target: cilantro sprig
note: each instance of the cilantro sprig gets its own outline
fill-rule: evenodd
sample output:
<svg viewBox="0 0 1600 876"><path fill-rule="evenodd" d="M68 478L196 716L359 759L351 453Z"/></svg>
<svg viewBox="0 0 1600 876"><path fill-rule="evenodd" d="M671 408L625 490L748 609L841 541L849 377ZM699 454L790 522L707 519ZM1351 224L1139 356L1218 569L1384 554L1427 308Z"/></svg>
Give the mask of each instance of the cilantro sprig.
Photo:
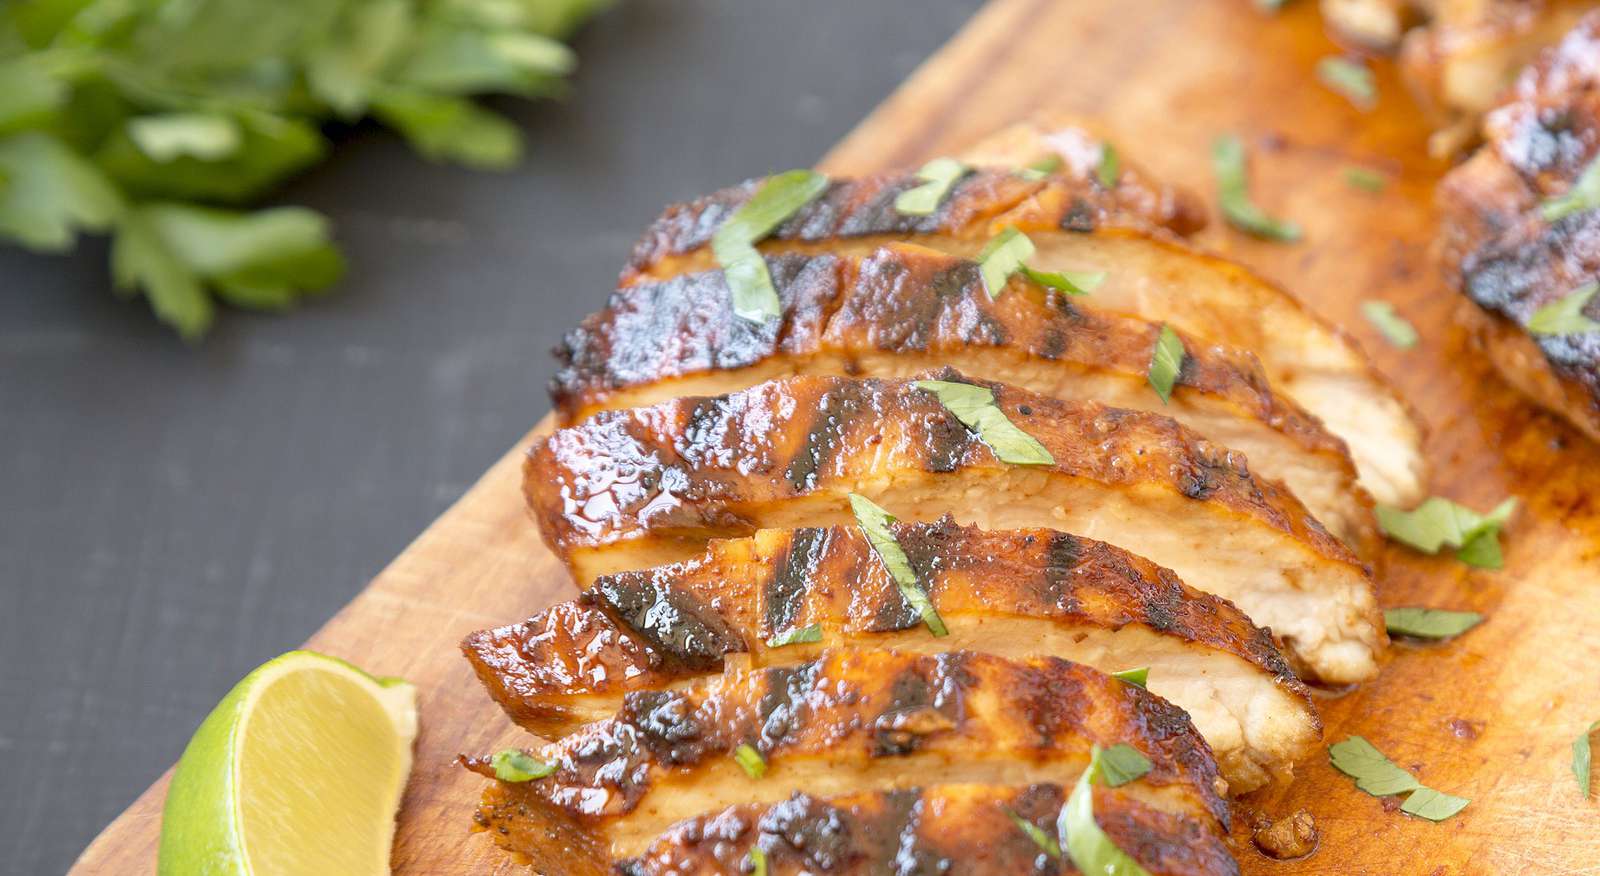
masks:
<svg viewBox="0 0 1600 876"><path fill-rule="evenodd" d="M1468 799L1450 795L1424 785L1409 772L1395 764L1367 740L1357 734L1328 748L1331 766L1355 780L1358 789L1377 797L1408 794L1400 808L1403 813L1437 822L1442 821L1458 813L1470 803Z"/></svg>
<svg viewBox="0 0 1600 876"><path fill-rule="evenodd" d="M253 211L249 206L329 152L322 124L371 116L397 131L427 158L489 169L508 168L521 157L521 137L513 123L473 102L472 95L493 93L531 98L561 94L575 57L559 40L608 0L273 0L142 0L35 0L0 5L0 239L40 252L69 252L83 233L106 233L112 236L112 270L119 293L146 296L157 316L190 340L202 336L215 320L216 303L277 312L336 282L345 268L326 219L299 206Z"/></svg>

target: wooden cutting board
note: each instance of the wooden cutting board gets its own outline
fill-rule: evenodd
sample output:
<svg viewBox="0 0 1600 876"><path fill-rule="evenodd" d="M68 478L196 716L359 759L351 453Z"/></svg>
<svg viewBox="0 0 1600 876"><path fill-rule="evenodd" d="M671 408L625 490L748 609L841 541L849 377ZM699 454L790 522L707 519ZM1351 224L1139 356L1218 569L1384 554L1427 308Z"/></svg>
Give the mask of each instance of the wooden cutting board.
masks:
<svg viewBox="0 0 1600 876"><path fill-rule="evenodd" d="M1436 219L1430 195L1444 166L1425 157L1425 128L1388 65L1379 65L1380 104L1364 113L1316 82L1316 60L1334 52L1309 0L1298 0L1277 17L1259 13L1245 0L997 0L821 162L824 169L841 174L879 170L954 151L1003 125L1042 109L1068 110L1099 121L1123 151L1159 176L1209 192L1209 143L1220 132L1237 132L1252 148L1254 190L1264 206L1305 226L1305 241L1292 245L1257 242L1223 228L1208 229L1201 241L1263 271L1351 330L1400 386L1431 429L1434 492L1484 510L1508 494L1524 500L1508 534L1505 570L1477 572L1450 560L1392 550L1380 594L1385 605L1425 605L1482 611L1489 621L1454 643L1434 647L1396 646L1380 680L1323 702L1329 743L1359 732L1432 787L1472 799L1464 813L1440 825L1405 817L1388 802L1363 795L1318 756L1303 764L1296 783L1245 800L1242 815L1310 810L1323 834L1319 851L1301 862L1271 863L1242 840L1237 855L1248 874L1600 874L1600 800L1583 800L1570 771L1570 743L1600 712L1600 448L1514 398L1486 367L1452 319L1456 303L1427 258ZM574 591L526 518L517 488L524 440L307 644L381 673L406 676L420 688L422 728L394 851L395 872L412 874L527 873L468 828L481 780L450 764L457 752L485 752L522 737L487 699L454 646L471 630L517 620ZM86 850L71 873L147 873L153 871L165 777L145 793ZM1392 350L1358 315L1363 299L1388 299L1421 330L1423 341L1411 351ZM1394 181L1378 195L1349 187L1342 172L1355 163L1380 170Z"/></svg>

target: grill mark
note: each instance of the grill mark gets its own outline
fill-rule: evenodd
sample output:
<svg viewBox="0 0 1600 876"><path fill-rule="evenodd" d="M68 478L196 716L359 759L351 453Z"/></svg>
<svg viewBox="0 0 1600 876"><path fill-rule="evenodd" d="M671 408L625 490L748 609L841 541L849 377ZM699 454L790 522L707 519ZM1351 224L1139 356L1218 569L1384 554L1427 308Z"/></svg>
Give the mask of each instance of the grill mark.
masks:
<svg viewBox="0 0 1600 876"><path fill-rule="evenodd" d="M793 531L781 555L775 558L772 573L763 592L763 608L765 631L774 634L790 627L795 621L815 579L819 576L820 563L829 552L832 530L825 528L806 528Z"/></svg>
<svg viewBox="0 0 1600 876"><path fill-rule="evenodd" d="M1095 231L1098 225L1098 218L1097 213L1093 206L1081 197L1075 197L1070 208L1066 211L1058 225L1062 230L1080 233L1091 233Z"/></svg>
<svg viewBox="0 0 1600 876"><path fill-rule="evenodd" d="M818 676L823 666L822 662L815 661L791 667L776 667L765 670L765 687L757 706L757 718L759 722L759 742L752 743L765 754L803 726L808 714L806 703L807 696L815 690ZM842 685L826 694L847 703L855 693Z"/></svg>
<svg viewBox="0 0 1600 876"><path fill-rule="evenodd" d="M870 390L858 383L838 383L819 399L818 410L804 439L785 470L785 478L795 492L804 492L814 488L818 470L830 460L840 447L847 432L855 419L863 413Z"/></svg>
<svg viewBox="0 0 1600 876"><path fill-rule="evenodd" d="M725 653L747 651L747 644L718 610L687 589L669 586L645 573L623 573L598 579L587 593L621 626L636 633L652 649L688 671L713 671L722 669Z"/></svg>

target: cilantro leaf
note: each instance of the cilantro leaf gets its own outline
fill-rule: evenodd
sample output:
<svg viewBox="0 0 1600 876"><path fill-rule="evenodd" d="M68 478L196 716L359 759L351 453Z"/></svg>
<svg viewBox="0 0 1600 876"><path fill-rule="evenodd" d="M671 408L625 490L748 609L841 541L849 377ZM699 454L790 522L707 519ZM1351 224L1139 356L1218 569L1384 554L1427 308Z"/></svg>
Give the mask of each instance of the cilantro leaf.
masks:
<svg viewBox="0 0 1600 876"><path fill-rule="evenodd" d="M1411 512L1380 504L1375 509L1381 531L1391 538L1425 553L1434 554L1446 545L1457 549L1457 559L1467 564L1483 568L1498 568L1503 564L1497 535L1514 511L1517 503L1515 497L1508 498L1486 515L1480 515L1470 509L1440 497L1431 497Z"/></svg>
<svg viewBox="0 0 1600 876"><path fill-rule="evenodd" d="M1591 282L1570 293L1563 298L1539 308L1530 317L1527 323L1528 332L1538 335L1560 336L1600 331L1600 322L1585 315L1582 311L1600 290L1600 283Z"/></svg>
<svg viewBox="0 0 1600 876"><path fill-rule="evenodd" d="M1411 349L1418 343L1419 336L1414 326L1407 320L1396 312L1392 304L1386 301L1376 300L1369 300L1362 303L1361 308L1363 314L1384 336L1394 346L1401 349Z"/></svg>
<svg viewBox="0 0 1600 876"><path fill-rule="evenodd" d="M820 624L815 623L802 627L792 628L769 638L767 642L768 647L775 648L796 644L821 642L823 637Z"/></svg>
<svg viewBox="0 0 1600 876"><path fill-rule="evenodd" d="M1302 235L1300 227L1294 223L1272 217L1254 203L1249 192L1245 147L1237 137L1225 136L1217 139L1213 146L1213 169L1216 180L1219 204L1226 220L1240 230L1265 239L1290 242L1299 240Z"/></svg>
<svg viewBox="0 0 1600 876"><path fill-rule="evenodd" d="M1061 855L1061 850L1057 840L1046 831L1013 811L1007 808L1007 814L1016 826L1038 846L1040 850L1053 859L1059 859Z"/></svg>
<svg viewBox="0 0 1600 876"><path fill-rule="evenodd" d="M1110 673L1112 677L1129 684L1142 688L1146 688L1149 674L1149 666L1144 666Z"/></svg>
<svg viewBox="0 0 1600 876"><path fill-rule="evenodd" d="M1143 754L1129 745L1118 743L1102 751L1100 765L1101 775L1108 787L1117 787L1140 778L1150 771L1152 764Z"/></svg>
<svg viewBox="0 0 1600 876"><path fill-rule="evenodd" d="M506 749L495 753L490 760L496 778L503 782L520 783L546 777L556 772L556 766L539 760L518 749Z"/></svg>
<svg viewBox="0 0 1600 876"><path fill-rule="evenodd" d="M418 90L388 88L374 99L372 107L375 116L401 133L413 147L426 158L437 161L454 161L470 167L492 170L503 170L515 165L522 158L521 134L514 125L503 117L480 107L466 98L433 94Z"/></svg>
<svg viewBox="0 0 1600 876"><path fill-rule="evenodd" d="M967 165L957 159L945 157L931 160L918 171L917 177L923 184L902 192L897 196L894 203L896 211L908 215L931 215L936 211L956 182L969 172Z"/></svg>
<svg viewBox="0 0 1600 876"><path fill-rule="evenodd" d="M1420 638L1439 639L1453 637L1466 632L1482 622L1483 615L1476 613L1417 607L1386 609L1384 615L1387 631L1393 635L1404 635Z"/></svg>
<svg viewBox="0 0 1600 876"><path fill-rule="evenodd" d="M1591 737L1600 727L1600 721L1596 721L1572 742L1572 771L1585 798L1591 797L1591 780L1592 760Z"/></svg>
<svg viewBox="0 0 1600 876"><path fill-rule="evenodd" d="M1548 222L1554 223L1574 213L1585 211L1600 206L1600 156L1596 156L1585 168L1575 180L1566 193L1544 200L1540 208L1542 217Z"/></svg>
<svg viewBox="0 0 1600 876"><path fill-rule="evenodd" d="M933 394L949 411L991 449L1002 462L1017 465L1047 465L1055 462L1049 451L1033 437L1016 426L996 404L993 391L986 387L952 381L920 380L913 385Z"/></svg>
<svg viewBox="0 0 1600 876"><path fill-rule="evenodd" d="M742 743L734 749L732 756L750 779L758 779L763 778L767 770L767 762L760 752L748 743Z"/></svg>
<svg viewBox="0 0 1600 876"><path fill-rule="evenodd" d="M1163 324L1152 352L1152 357L1148 368L1147 381L1161 398L1164 404L1169 402L1172 391L1180 373L1187 354L1182 341L1168 325Z"/></svg>
<svg viewBox="0 0 1600 876"><path fill-rule="evenodd" d="M1089 767L1080 775L1057 820L1058 843L1080 872L1088 874L1113 874L1117 876L1149 876L1148 872L1133 858L1117 846L1098 824L1094 817L1092 785L1096 776L1100 774L1104 755L1098 745L1093 745Z"/></svg>
<svg viewBox="0 0 1600 876"><path fill-rule="evenodd" d="M102 173L54 137L31 132L0 139L0 172L7 182L0 190L0 237L8 237L32 249L49 252L65 251L73 245L78 230L106 230L122 209L122 197Z"/></svg>
<svg viewBox="0 0 1600 876"><path fill-rule="evenodd" d="M1470 803L1468 799L1454 796L1426 787L1420 787L1410 794L1400 807L1402 812L1436 822L1442 821L1458 813Z"/></svg>
<svg viewBox="0 0 1600 876"><path fill-rule="evenodd" d="M1372 71L1363 64L1343 57L1334 56L1322 59L1317 66L1317 75L1324 85L1344 96L1359 109L1371 110L1376 102L1376 85Z"/></svg>
<svg viewBox="0 0 1600 876"><path fill-rule="evenodd" d="M859 526L909 605L916 609L934 637L948 636L948 630L927 593L921 586L907 556L899 544L889 525L897 520L884 509L865 497L852 492L848 498Z"/></svg>
<svg viewBox="0 0 1600 876"><path fill-rule="evenodd" d="M1412 791L1422 786L1420 782L1408 772L1396 765L1361 736L1353 736L1328 748L1330 761L1335 768L1356 780L1356 784L1359 789L1374 796L1385 796Z"/></svg>

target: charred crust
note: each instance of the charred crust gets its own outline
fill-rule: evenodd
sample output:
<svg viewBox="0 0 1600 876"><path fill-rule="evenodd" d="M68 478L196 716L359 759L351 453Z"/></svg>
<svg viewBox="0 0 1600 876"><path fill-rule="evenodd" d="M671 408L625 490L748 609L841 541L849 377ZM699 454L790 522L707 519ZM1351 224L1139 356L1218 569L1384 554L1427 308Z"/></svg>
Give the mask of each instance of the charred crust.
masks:
<svg viewBox="0 0 1600 876"><path fill-rule="evenodd" d="M829 551L833 530L825 528L802 528L791 532L784 547L775 559L762 599L764 628L769 633L776 633L792 626L796 621L814 581L818 579L820 564Z"/></svg>
<svg viewBox="0 0 1600 876"><path fill-rule="evenodd" d="M586 594L612 616L619 624L635 633L657 652L676 662L686 671L717 671L723 666L724 654L748 650L745 641L729 624L722 614L692 592L667 586L649 572L629 572L598 579Z"/></svg>

